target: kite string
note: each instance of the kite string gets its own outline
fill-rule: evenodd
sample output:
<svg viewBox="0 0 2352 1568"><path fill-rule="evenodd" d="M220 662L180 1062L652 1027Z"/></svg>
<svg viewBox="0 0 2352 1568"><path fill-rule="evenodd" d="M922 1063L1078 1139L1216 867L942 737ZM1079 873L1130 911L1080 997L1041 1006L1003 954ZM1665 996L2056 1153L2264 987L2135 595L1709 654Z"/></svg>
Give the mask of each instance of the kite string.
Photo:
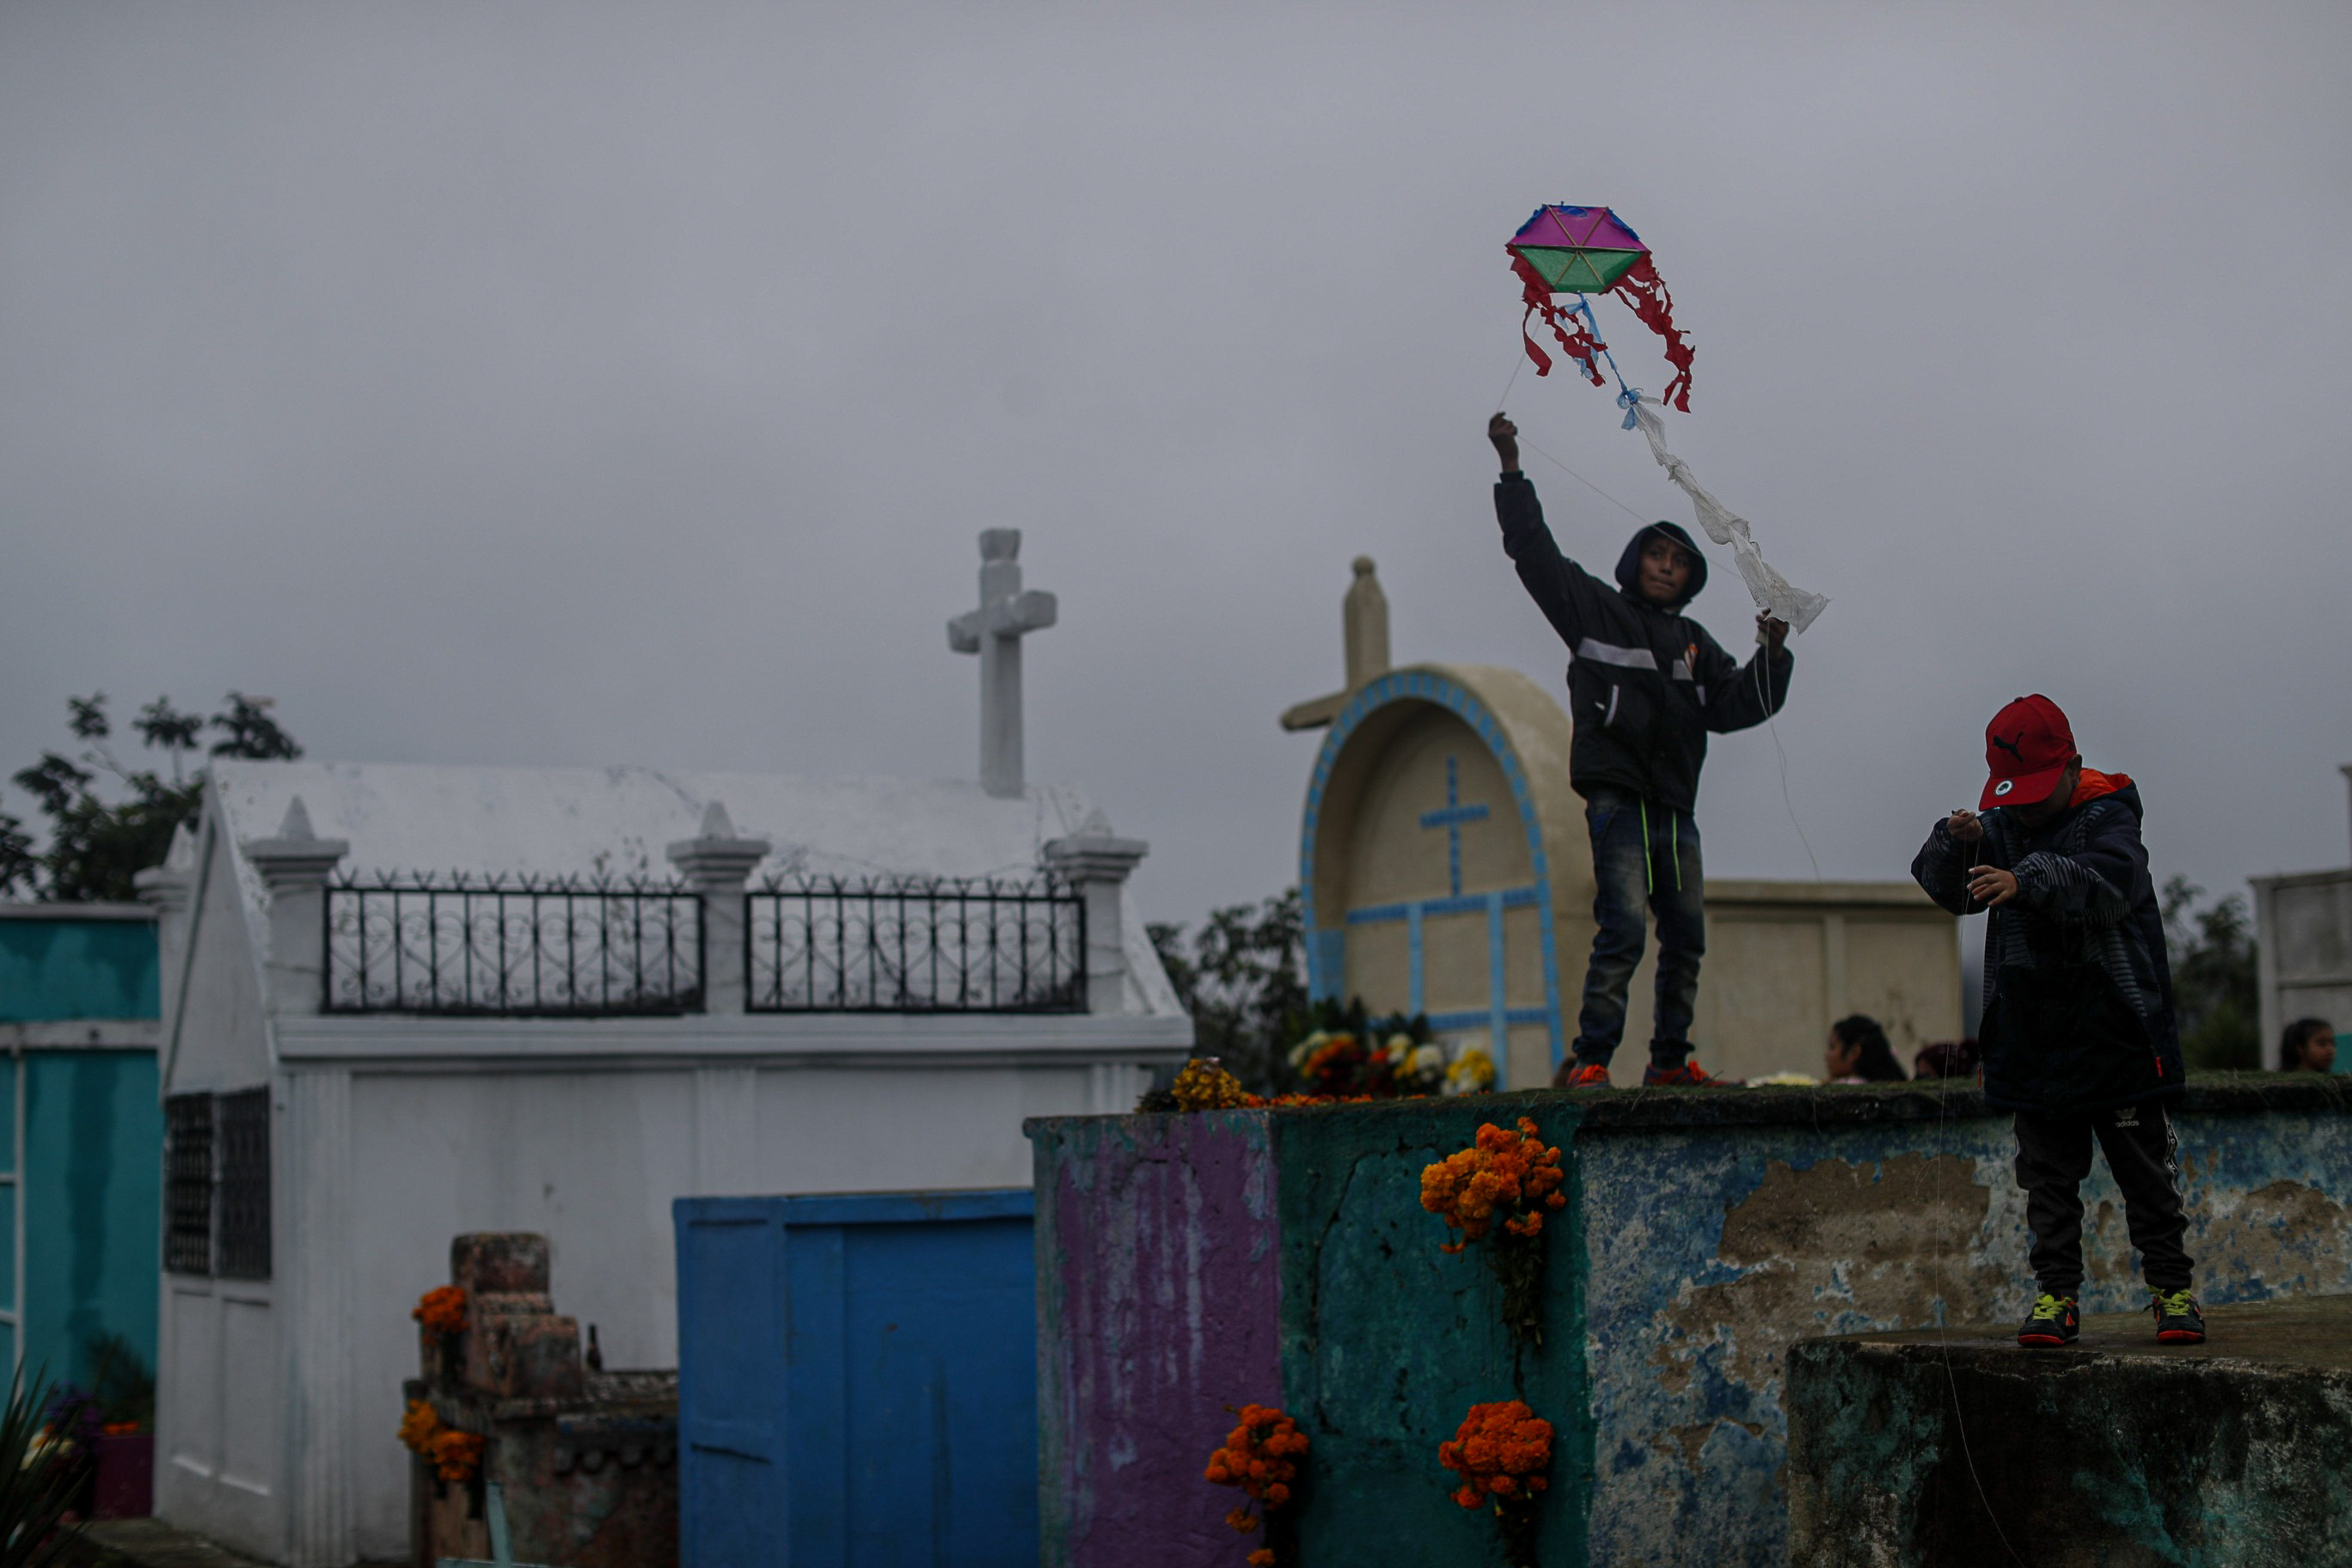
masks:
<svg viewBox="0 0 2352 1568"><path fill-rule="evenodd" d="M1579 482L1631 516L1639 523L1647 524L1651 520L1603 489L1576 470L1536 444L1522 433L1518 437L1519 443L1559 468Z"/></svg>
<svg viewBox="0 0 2352 1568"><path fill-rule="evenodd" d="M1517 377L1527 362L1524 352L1515 352L1513 357L1513 369L1501 396L1497 400L1496 414L1504 414L1511 392L1515 386Z"/></svg>

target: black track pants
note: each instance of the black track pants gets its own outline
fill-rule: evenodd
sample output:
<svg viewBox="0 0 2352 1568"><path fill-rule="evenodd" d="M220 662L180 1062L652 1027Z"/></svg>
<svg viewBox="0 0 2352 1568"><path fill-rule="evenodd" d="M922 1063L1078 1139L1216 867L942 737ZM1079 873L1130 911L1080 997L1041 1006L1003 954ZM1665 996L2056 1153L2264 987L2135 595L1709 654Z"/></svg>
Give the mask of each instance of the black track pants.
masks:
<svg viewBox="0 0 2352 1568"><path fill-rule="evenodd" d="M2030 1261L2043 1293L2067 1298L2077 1294L2084 1273L2081 1240L2083 1208L2077 1187L2089 1172L2095 1137L2124 1200L2129 1239L2141 1255L2146 1284L2167 1292L2190 1287L2192 1264L2180 1243L2186 1228L2173 1127L2162 1104L2143 1102L2071 1117L2049 1118L2021 1112L2015 1118L2018 1185L2027 1194L2027 1218L2033 1240Z"/></svg>

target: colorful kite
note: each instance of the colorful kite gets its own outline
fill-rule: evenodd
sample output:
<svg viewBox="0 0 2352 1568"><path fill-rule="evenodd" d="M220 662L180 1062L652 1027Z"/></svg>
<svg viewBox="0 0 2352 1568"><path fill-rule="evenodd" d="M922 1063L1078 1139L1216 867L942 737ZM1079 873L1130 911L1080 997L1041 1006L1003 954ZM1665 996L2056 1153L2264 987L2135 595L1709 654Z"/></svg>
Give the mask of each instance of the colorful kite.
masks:
<svg viewBox="0 0 2352 1568"><path fill-rule="evenodd" d="M1796 588L1763 559L1747 520L1733 512L1698 483L1686 464L1667 448L1656 402L1687 412L1693 349L1672 320L1672 300L1644 244L1609 207L1551 204L1538 207L1506 247L1523 289L1522 342L1539 375L1549 374L1552 361L1528 332L1528 321L1539 313L1562 348L1595 386L1606 384L1599 363L1605 359L1618 381L1625 430L1641 430L1655 460L1691 500L1699 524L1715 543L1731 546L1740 574L1756 605L1801 634L1829 602L1823 596ZM1665 340L1665 355L1676 374L1658 400L1626 384L1597 327L1588 295L1612 291L1633 307L1641 321ZM1574 295L1573 304L1554 304L1554 294Z"/></svg>
<svg viewBox="0 0 2352 1568"><path fill-rule="evenodd" d="M1640 237L1607 207L1549 204L1537 209L1506 247L1524 288L1523 342L1540 375L1548 374L1552 362L1527 331L1527 321L1540 313L1562 348L1595 385L1605 384L1597 361L1609 355L1607 346L1599 337L1586 294L1613 292L1633 309L1642 322L1665 340L1665 355L1676 373L1660 399L1687 413L1694 350L1672 320L1672 299ZM1553 303L1553 294L1576 294L1578 302L1565 306Z"/></svg>

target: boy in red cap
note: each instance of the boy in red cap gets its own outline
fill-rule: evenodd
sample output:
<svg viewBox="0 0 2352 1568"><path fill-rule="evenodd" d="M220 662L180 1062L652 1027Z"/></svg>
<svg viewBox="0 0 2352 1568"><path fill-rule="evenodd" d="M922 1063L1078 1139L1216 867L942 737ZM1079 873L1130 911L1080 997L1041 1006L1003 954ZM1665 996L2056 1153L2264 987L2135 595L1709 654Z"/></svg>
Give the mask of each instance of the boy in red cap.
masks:
<svg viewBox="0 0 2352 1568"><path fill-rule="evenodd" d="M2141 1255L2159 1342L2202 1342L2205 1326L2191 1291L2176 1141L2164 1103L2181 1093L2183 1074L2161 918L2140 833L2143 806L2131 778L2084 768L2064 713L2048 698L2033 694L2002 707L1987 730L1988 780L1977 813L1960 809L1937 824L1912 866L1915 879L1939 905L1958 915L1987 910L1981 1083L1989 1104L2015 1112L2018 1185L2024 1190L2040 1296L2017 1336L2021 1346L2063 1345L2078 1336L2082 1207L2077 1185L2088 1173L2095 1140L2124 1198L2129 1237Z"/></svg>

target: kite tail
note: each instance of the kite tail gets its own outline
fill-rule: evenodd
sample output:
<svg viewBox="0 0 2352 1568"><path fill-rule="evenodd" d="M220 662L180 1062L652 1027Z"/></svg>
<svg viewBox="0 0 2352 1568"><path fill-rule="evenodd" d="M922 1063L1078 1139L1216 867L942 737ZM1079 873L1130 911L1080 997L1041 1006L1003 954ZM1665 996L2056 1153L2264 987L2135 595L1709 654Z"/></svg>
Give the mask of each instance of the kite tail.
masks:
<svg viewBox="0 0 2352 1568"><path fill-rule="evenodd" d="M1536 364L1538 376L1549 375L1552 361L1528 331L1528 322L1539 312L1559 344L1595 386L1604 384L1598 361L1607 346L1589 331L1577 312L1552 304L1549 287L1525 259L1514 254L1511 258L1512 268L1522 281L1525 310L1522 327L1523 345L1530 360Z"/></svg>
<svg viewBox="0 0 2352 1568"><path fill-rule="evenodd" d="M1665 340L1665 356L1677 373L1665 389L1660 400L1687 413L1694 351L1684 333L1673 324L1671 295L1646 252L1621 277L1612 290L1633 307L1642 322Z"/></svg>

